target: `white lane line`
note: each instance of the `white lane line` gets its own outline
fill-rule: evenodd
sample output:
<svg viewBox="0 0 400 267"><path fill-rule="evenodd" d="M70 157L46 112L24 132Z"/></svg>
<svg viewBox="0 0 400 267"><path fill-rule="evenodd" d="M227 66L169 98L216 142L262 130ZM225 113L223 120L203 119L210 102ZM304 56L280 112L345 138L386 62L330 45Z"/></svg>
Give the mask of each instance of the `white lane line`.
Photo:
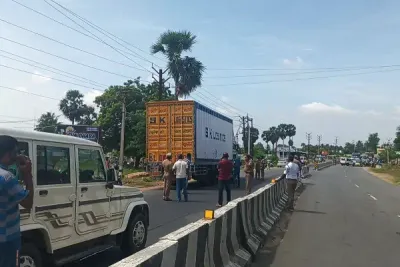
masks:
<svg viewBox="0 0 400 267"><path fill-rule="evenodd" d="M372 199L376 200L378 199L373 196L374 195L369 194L368 194Z"/></svg>
<svg viewBox="0 0 400 267"><path fill-rule="evenodd" d="M359 188L359 185L355 184L356 187Z"/></svg>

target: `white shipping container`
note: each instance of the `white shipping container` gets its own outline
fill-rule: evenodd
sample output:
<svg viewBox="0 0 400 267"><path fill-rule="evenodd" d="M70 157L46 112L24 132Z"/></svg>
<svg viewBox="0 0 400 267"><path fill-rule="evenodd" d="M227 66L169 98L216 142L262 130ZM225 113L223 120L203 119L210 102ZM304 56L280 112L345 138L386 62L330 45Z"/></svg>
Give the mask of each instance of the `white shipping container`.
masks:
<svg viewBox="0 0 400 267"><path fill-rule="evenodd" d="M202 105L196 102L195 107L195 154L196 162L202 161L217 161L221 159L223 153L227 152L232 159L233 145L233 121L229 118Z"/></svg>

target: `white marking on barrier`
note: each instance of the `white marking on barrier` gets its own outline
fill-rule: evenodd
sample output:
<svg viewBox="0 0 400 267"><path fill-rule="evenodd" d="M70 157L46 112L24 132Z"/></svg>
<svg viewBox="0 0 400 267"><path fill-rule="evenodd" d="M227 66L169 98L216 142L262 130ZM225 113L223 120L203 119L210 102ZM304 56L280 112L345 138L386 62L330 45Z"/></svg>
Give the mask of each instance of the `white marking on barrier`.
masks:
<svg viewBox="0 0 400 267"><path fill-rule="evenodd" d="M372 199L376 201L378 199L373 196L374 195L368 194Z"/></svg>
<svg viewBox="0 0 400 267"><path fill-rule="evenodd" d="M359 185L355 184L356 187L359 188Z"/></svg>

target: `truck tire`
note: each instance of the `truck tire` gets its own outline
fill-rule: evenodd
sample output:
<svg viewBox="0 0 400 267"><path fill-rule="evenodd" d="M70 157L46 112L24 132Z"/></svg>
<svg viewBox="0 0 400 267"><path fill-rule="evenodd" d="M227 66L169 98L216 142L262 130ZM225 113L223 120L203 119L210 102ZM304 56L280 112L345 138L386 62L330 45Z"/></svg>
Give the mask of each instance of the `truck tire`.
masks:
<svg viewBox="0 0 400 267"><path fill-rule="evenodd" d="M148 229L148 225L147 225L145 216L141 213L134 215L133 213L124 234L123 240L121 245L121 249L125 255L130 255L137 252L141 250L145 247L147 239Z"/></svg>
<svg viewBox="0 0 400 267"><path fill-rule="evenodd" d="M20 267L44 267L43 263L44 261L43 256L36 245L32 243L28 242L27 243L23 243L22 246L20 253Z"/></svg>

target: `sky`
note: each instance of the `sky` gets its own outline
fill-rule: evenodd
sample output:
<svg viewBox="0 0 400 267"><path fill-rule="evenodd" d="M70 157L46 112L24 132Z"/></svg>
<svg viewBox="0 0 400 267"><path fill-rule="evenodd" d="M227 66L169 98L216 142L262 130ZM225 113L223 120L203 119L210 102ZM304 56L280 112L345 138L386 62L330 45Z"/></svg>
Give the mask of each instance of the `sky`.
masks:
<svg viewBox="0 0 400 267"><path fill-rule="evenodd" d="M253 0L246 4L238 0L203 1L159 0L148 1L144 0L56 0L61 4L82 17L122 39L128 50L73 17L84 29L67 18L42 0L1 0L0 8L0 126L31 130L39 116L48 111L61 115L57 107L60 100L70 88L80 90L85 96L85 102L92 106L94 98L110 85L120 85L128 79L139 77L144 81L151 81L151 64L165 68L166 62L162 55L151 56L150 47L165 30L188 30L197 36L197 42L190 54L206 65L202 87L189 97L235 119L235 132L238 124L237 116L249 115L260 132L281 123L290 123L296 126L295 146L306 141L306 132L312 132L312 143L317 143L317 135L322 135L322 143L333 144L336 136L340 145L355 140L367 140L369 133L378 132L382 142L394 137L396 127L400 124L400 106L397 87L400 83L400 18L397 13L400 8L400 2L383 0L323 1L314 0L286 1ZM42 13L90 36L89 30L102 41L94 40L23 7L16 2ZM49 71L27 59L59 69L65 75L73 74L81 77L79 81ZM122 55L109 46L123 50ZM27 28L30 32L11 25ZM69 122L60 116L61 122ZM56 42L63 42L71 47L66 46Z"/></svg>

